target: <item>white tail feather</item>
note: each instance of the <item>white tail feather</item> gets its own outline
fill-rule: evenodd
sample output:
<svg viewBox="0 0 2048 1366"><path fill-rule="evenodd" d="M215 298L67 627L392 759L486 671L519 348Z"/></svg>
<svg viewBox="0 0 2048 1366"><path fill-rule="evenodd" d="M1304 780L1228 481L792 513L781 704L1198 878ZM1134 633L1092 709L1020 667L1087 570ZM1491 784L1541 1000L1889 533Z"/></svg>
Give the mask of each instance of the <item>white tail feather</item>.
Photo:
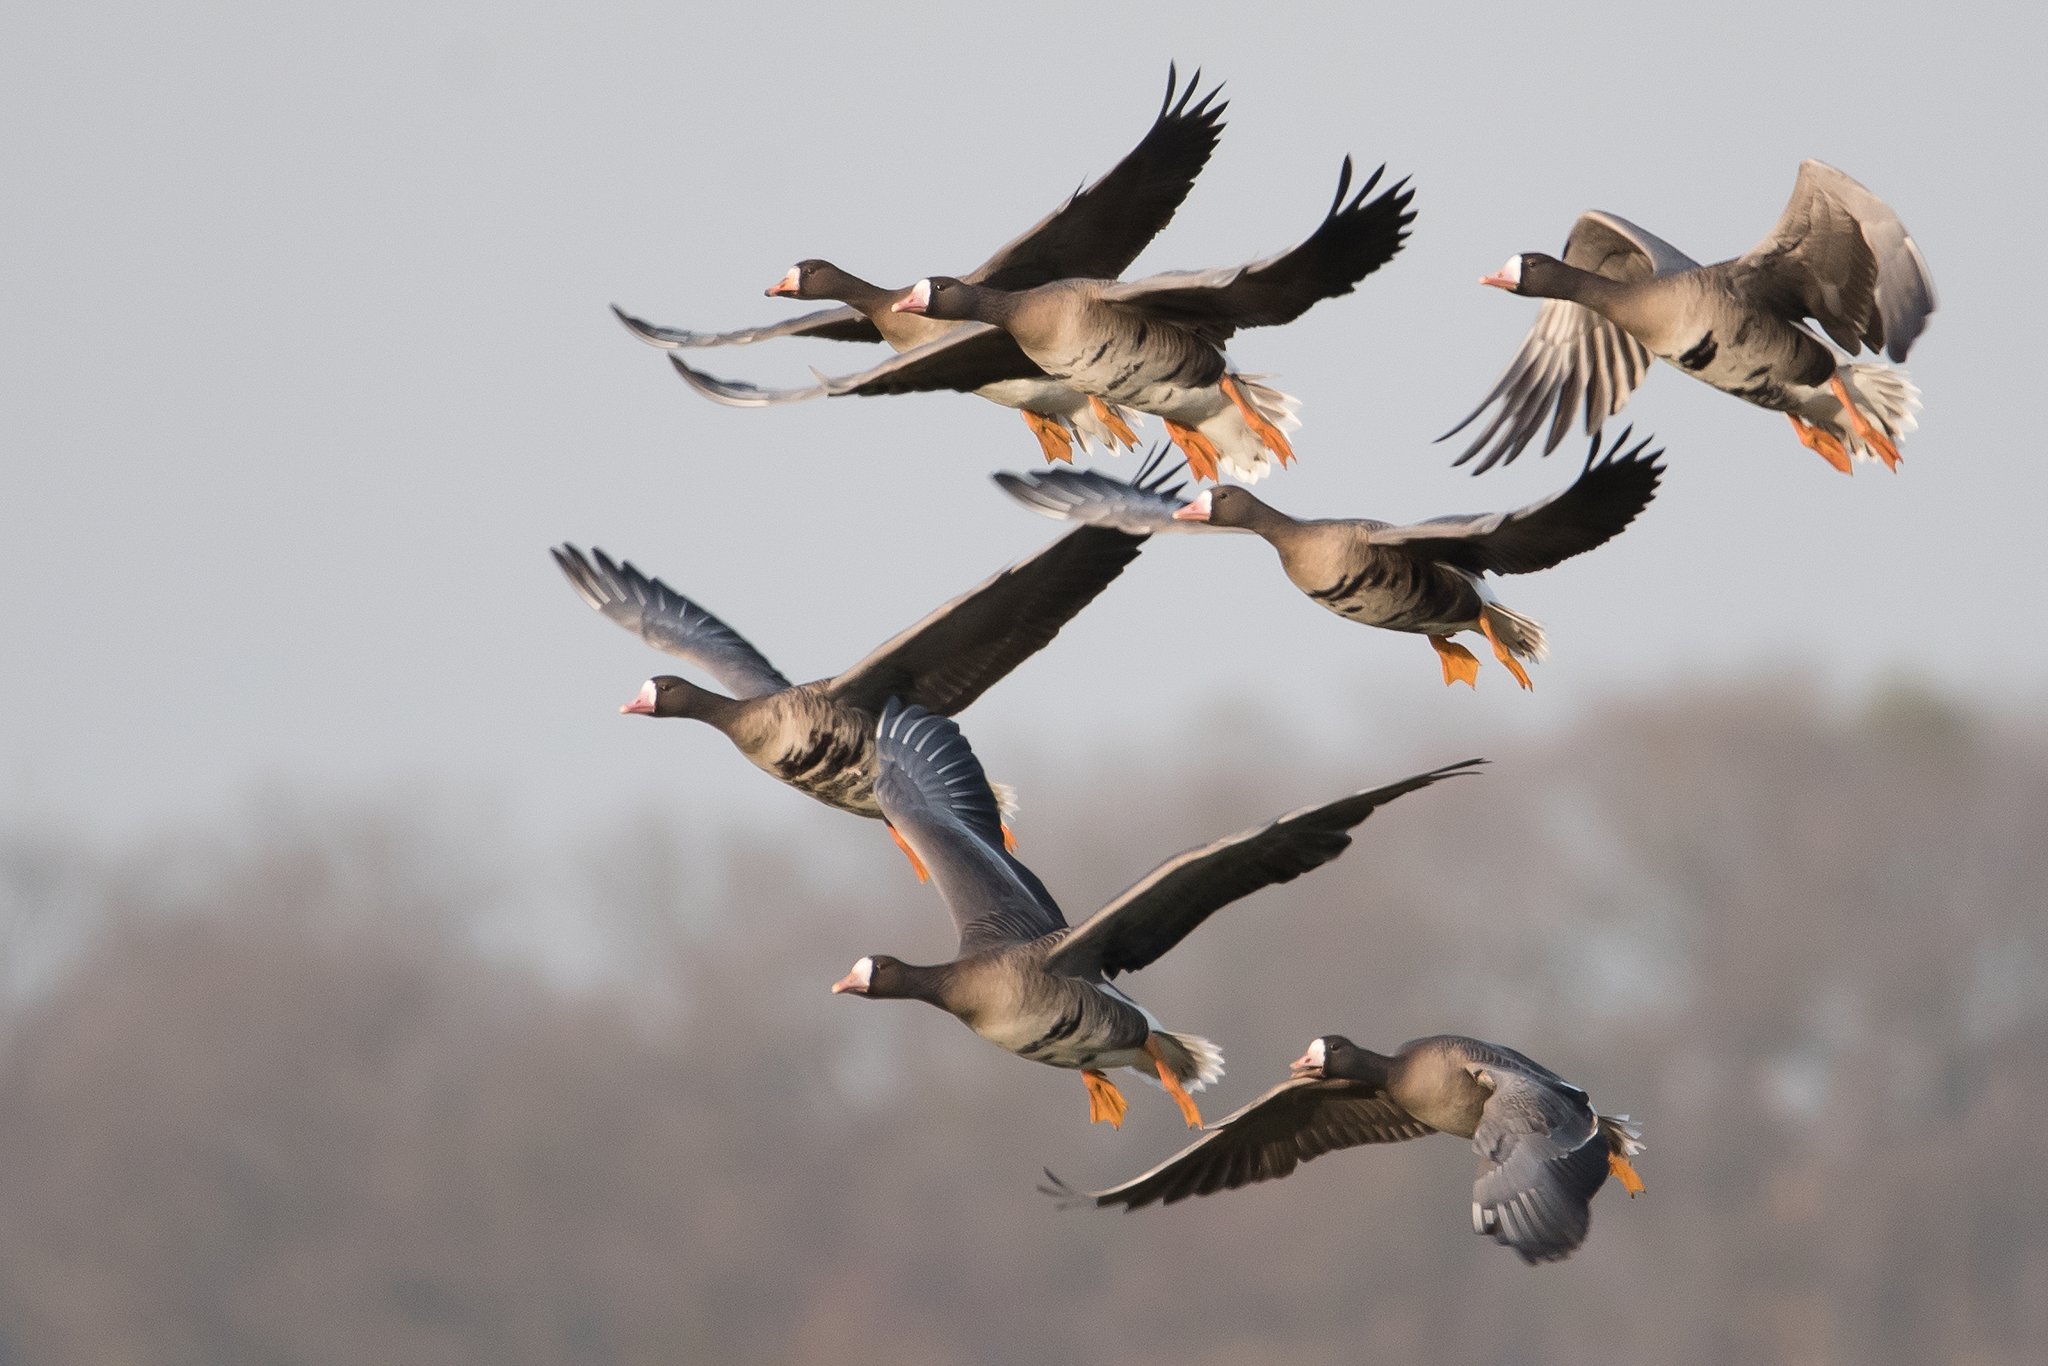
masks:
<svg viewBox="0 0 2048 1366"><path fill-rule="evenodd" d="M1224 1076L1225 1060L1220 1049L1210 1041L1198 1036L1155 1029L1154 1034L1167 1063L1183 1087L1190 1092L1199 1091ZM1159 1084L1156 1076L1148 1068L1133 1067L1148 1080Z"/></svg>
<svg viewBox="0 0 2048 1366"><path fill-rule="evenodd" d="M1548 656L1547 636L1539 623L1496 602L1488 601L1481 606L1496 639L1515 657L1539 663Z"/></svg>
<svg viewBox="0 0 2048 1366"><path fill-rule="evenodd" d="M1078 439L1085 454L1098 446L1106 453L1112 455L1120 453L1124 446L1111 429L1093 410L1092 406L1084 401L1079 408L1062 418ZM1121 406L1105 404L1117 418L1134 430L1143 415Z"/></svg>
<svg viewBox="0 0 2048 1366"><path fill-rule="evenodd" d="M989 785L998 807L999 815L1005 824L1011 824L1020 807L1016 789L1009 785L991 781Z"/></svg>
<svg viewBox="0 0 2048 1366"><path fill-rule="evenodd" d="M1640 1126L1631 1122L1628 1115L1597 1115L1599 1131L1608 1138L1611 1147L1617 1148L1624 1157L1632 1157L1646 1150L1647 1145L1642 1139L1642 1130Z"/></svg>

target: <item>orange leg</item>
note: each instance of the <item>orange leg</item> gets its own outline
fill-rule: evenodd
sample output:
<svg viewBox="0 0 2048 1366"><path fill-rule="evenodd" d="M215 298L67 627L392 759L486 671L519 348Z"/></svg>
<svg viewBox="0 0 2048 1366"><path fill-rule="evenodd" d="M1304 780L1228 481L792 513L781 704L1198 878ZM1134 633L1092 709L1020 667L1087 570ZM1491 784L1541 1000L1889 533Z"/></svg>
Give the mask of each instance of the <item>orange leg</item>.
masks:
<svg viewBox="0 0 2048 1366"><path fill-rule="evenodd" d="M1102 1071L1092 1069L1083 1069L1081 1074L1089 1095L1090 1123L1108 1122L1112 1127L1120 1129L1127 1109L1127 1100L1116 1086Z"/></svg>
<svg viewBox="0 0 2048 1366"><path fill-rule="evenodd" d="M1049 463L1060 461L1071 463L1073 436L1063 422L1028 409L1021 409L1021 415L1040 442L1045 459Z"/></svg>
<svg viewBox="0 0 2048 1366"><path fill-rule="evenodd" d="M917 854L892 824L887 827L892 838L909 860L920 883L929 881L929 872Z"/></svg>
<svg viewBox="0 0 2048 1366"><path fill-rule="evenodd" d="M1090 405L1094 414L1125 449L1135 449L1138 444L1135 434L1114 408L1104 403L1101 399L1091 396Z"/></svg>
<svg viewBox="0 0 2048 1366"><path fill-rule="evenodd" d="M1183 452L1187 459L1190 473L1197 479L1216 481L1219 476L1220 452L1211 441L1193 428L1162 418L1169 440Z"/></svg>
<svg viewBox="0 0 2048 1366"><path fill-rule="evenodd" d="M1478 660L1469 650L1445 636L1431 635L1428 639L1439 655L1446 687L1461 681L1475 689L1479 666Z"/></svg>
<svg viewBox="0 0 2048 1366"><path fill-rule="evenodd" d="M1843 474L1853 474L1851 460L1841 442L1833 434L1805 421L1797 415L1787 414L1803 446L1819 454Z"/></svg>
<svg viewBox="0 0 2048 1366"><path fill-rule="evenodd" d="M1226 373L1220 382L1222 391L1240 411L1255 434L1278 458L1283 467L1295 458L1291 446L1283 432L1266 418L1244 395L1234 376Z"/></svg>
<svg viewBox="0 0 2048 1366"><path fill-rule="evenodd" d="M1153 1058L1161 1083L1176 1102L1189 1128L1201 1128L1203 1122L1195 1103L1174 1074L1154 1036L1148 1035L1144 1045L1145 1051Z"/></svg>
<svg viewBox="0 0 2048 1366"><path fill-rule="evenodd" d="M1628 1192L1631 1198L1645 1192L1646 1186L1628 1159L1619 1152L1610 1151L1609 1158L1610 1172Z"/></svg>
<svg viewBox="0 0 2048 1366"><path fill-rule="evenodd" d="M1018 846L1016 837L1012 829L1005 821L1001 826L1003 841L1005 849L1014 853Z"/></svg>
<svg viewBox="0 0 2048 1366"><path fill-rule="evenodd" d="M1524 690L1532 690L1533 685L1525 669L1501 643L1494 634L1483 609L1479 617L1479 622L1482 632L1486 635L1499 662L1509 670Z"/></svg>
<svg viewBox="0 0 2048 1366"><path fill-rule="evenodd" d="M1841 403L1856 433L1884 462L1888 469L1895 471L1901 457L1895 446L1883 432L1867 420L1855 405L1839 372L1830 380L1830 388Z"/></svg>

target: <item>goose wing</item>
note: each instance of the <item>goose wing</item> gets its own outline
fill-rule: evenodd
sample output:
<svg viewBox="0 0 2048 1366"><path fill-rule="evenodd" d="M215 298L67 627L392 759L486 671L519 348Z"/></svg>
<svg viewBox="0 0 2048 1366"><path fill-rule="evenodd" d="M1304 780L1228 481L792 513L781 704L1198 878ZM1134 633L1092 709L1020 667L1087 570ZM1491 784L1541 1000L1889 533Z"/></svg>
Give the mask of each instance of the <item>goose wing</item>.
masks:
<svg viewBox="0 0 2048 1366"><path fill-rule="evenodd" d="M1352 843L1351 831L1380 807L1402 795L1465 772L1485 761L1473 759L1297 811L1170 859L1081 924L1045 960L1046 971L1085 978L1107 977L1143 968L1172 948L1217 910L1264 887L1287 882L1340 856Z"/></svg>
<svg viewBox="0 0 2048 1366"><path fill-rule="evenodd" d="M1114 278L1121 274L1173 217L1206 164L1221 135L1227 102L1218 102L1220 84L1196 99L1202 76L1199 69L1175 101L1177 73L1170 64L1167 90L1154 123L1138 144L1109 173L1076 192L1042 220L1004 246L963 280L1006 290L1026 289L1059 278Z"/></svg>
<svg viewBox="0 0 2048 1366"><path fill-rule="evenodd" d="M1229 530L1199 522L1176 520L1173 514L1189 502L1179 496L1185 486L1185 463L1166 465L1167 447L1154 449L1131 481L1121 480L1097 471L1062 467L1021 473L997 472L991 476L998 486L1023 505L1048 517L1139 534L1201 530Z"/></svg>
<svg viewBox="0 0 2048 1366"><path fill-rule="evenodd" d="M1813 318L1840 347L1853 354L1863 346L1902 362L1937 304L1922 253L1894 211L1854 179L1819 160L1802 162L1792 194L1776 225L1761 243L1734 264L1748 275L1749 286L1795 316Z"/></svg>
<svg viewBox="0 0 2048 1366"><path fill-rule="evenodd" d="M1373 544L1399 547L1418 558L1451 564L1477 573L1518 574L1538 571L1595 548L1621 533L1647 506L1654 496L1664 469L1658 460L1663 450L1649 450L1654 437L1646 437L1624 451L1632 433L1625 429L1601 458L1599 437L1592 438L1583 472L1571 486L1540 501L1512 511L1438 518L1412 525L1374 528L1369 535Z"/></svg>
<svg viewBox="0 0 2048 1366"><path fill-rule="evenodd" d="M657 649L683 659L706 671L737 698L750 698L783 691L792 685L757 649L722 620L657 579L646 575L628 562L615 562L600 549L593 548L590 556L566 542L550 552L571 585L590 606Z"/></svg>
<svg viewBox="0 0 2048 1366"><path fill-rule="evenodd" d="M1583 1242L1590 1225L1590 1201L1609 1173L1608 1146L1599 1133L1597 1119L1583 1092L1508 1050L1498 1049L1467 1062L1467 1070L1490 1092L1472 1143L1481 1160L1473 1191L1474 1231L1490 1235L1532 1264L1563 1259Z"/></svg>
<svg viewBox="0 0 2048 1366"><path fill-rule="evenodd" d="M1155 1202L1165 1204L1287 1176L1301 1163L1343 1148L1408 1140L1434 1132L1376 1087L1350 1080L1301 1077L1285 1082L1213 1125L1188 1147L1135 1178L1102 1191L1074 1191L1049 1170L1041 1191L1058 1199L1063 1207L1120 1205L1133 1210Z"/></svg>
<svg viewBox="0 0 2048 1366"><path fill-rule="evenodd" d="M1382 165L1352 194L1352 162L1344 159L1336 194L1326 218L1306 240L1289 250L1249 264L1212 270L1168 273L1106 285L1099 296L1106 302L1149 319L1183 325L1220 347L1240 328L1277 325L1292 321L1319 301L1351 293L1359 281L1392 259L1401 248L1415 214L1408 207L1414 194L1404 178L1370 200L1386 169Z"/></svg>
<svg viewBox="0 0 2048 1366"><path fill-rule="evenodd" d="M1065 921L1040 881L1004 850L998 806L982 767L954 721L892 697L884 704L877 728L875 795L887 820L923 863L954 920L962 957L991 948L1036 939L1064 928Z"/></svg>
<svg viewBox="0 0 2048 1366"><path fill-rule="evenodd" d="M747 344L782 337L797 337L860 342L879 342L883 339L878 329L854 308L842 305L790 318L769 325L716 333L699 332L653 324L629 314L614 304L610 307L620 322L640 340L664 349L692 348Z"/></svg>
<svg viewBox="0 0 2048 1366"><path fill-rule="evenodd" d="M935 610L827 683L832 696L850 704L875 711L889 696L897 696L945 716L957 712L1047 643L1134 560L1146 538L1111 529L1084 525Z"/></svg>
<svg viewBox="0 0 2048 1366"><path fill-rule="evenodd" d="M1596 438L1606 418L1620 411L1650 365L1648 349L1596 312L1566 300L1547 299L1516 354L1486 397L1439 441L1461 432L1497 402L1500 409L1453 463L1459 466L1484 453L1473 473L1513 460L1549 420L1546 455L1560 443L1582 405L1585 432ZM1695 268L1698 264L1665 241L1614 214L1589 210L1576 220L1561 258L1568 264L1618 281L1631 282Z"/></svg>

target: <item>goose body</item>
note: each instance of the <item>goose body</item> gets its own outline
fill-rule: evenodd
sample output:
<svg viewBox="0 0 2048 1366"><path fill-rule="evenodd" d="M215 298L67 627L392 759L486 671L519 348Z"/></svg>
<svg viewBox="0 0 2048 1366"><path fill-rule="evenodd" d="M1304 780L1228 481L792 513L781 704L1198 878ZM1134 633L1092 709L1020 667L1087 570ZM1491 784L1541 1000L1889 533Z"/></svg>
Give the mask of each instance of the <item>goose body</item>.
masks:
<svg viewBox="0 0 2048 1366"><path fill-rule="evenodd" d="M1218 909L1265 886L1292 879L1340 855L1351 841L1350 831L1388 801L1469 769L1472 760L1296 812L1169 860L1079 926L1071 928L1045 886L1003 845L997 809L981 767L954 722L891 699L877 724L877 796L886 818L926 868L952 915L959 938L957 956L946 964L918 965L880 954L862 957L832 991L870 999L920 999L949 1012L980 1037L1026 1060L1081 1072L1089 1094L1091 1122L1121 1123L1127 1103L1106 1073L1125 1066L1158 1078L1192 1126L1201 1122L1191 1094L1223 1074L1221 1051L1197 1036L1170 1031L1112 980L1154 962Z"/></svg>
<svg viewBox="0 0 2048 1366"><path fill-rule="evenodd" d="M1022 288L1067 276L1120 273L1171 219L1209 158L1223 130L1219 85L1197 98L1199 71L1176 99L1177 74L1170 69L1166 95L1149 132L1111 172L1078 192L964 278L1000 287ZM824 260L800 261L766 292L771 296L837 301L842 305L773 326L722 333L694 332L651 324L613 308L620 320L643 341L671 350L750 343L779 335L884 341L898 352L910 351L959 331L959 325L893 309L910 291L874 285ZM1048 459L1070 460L1074 441L1111 450L1134 445L1133 414L1090 401L1089 396L1046 376L1012 344L1000 340L953 351L932 387L969 392L1022 413ZM709 376L674 355L670 357L683 378L708 397L736 406L764 406L856 392L819 386L772 391Z"/></svg>
<svg viewBox="0 0 2048 1366"><path fill-rule="evenodd" d="M1634 1196L1644 1188L1629 1159L1642 1151L1641 1132L1624 1117L1595 1112L1583 1090L1514 1049L1466 1036L1439 1034L1408 1041L1389 1056L1361 1048L1340 1034L1318 1037L1292 1066L1290 1079L1210 1128L1189 1147L1132 1180L1099 1192L1079 1193L1048 1172L1045 1191L1067 1205L1120 1206L1134 1210L1288 1176L1300 1163L1341 1148L1407 1140L1438 1132L1470 1140L1480 1159L1471 1208L1473 1230L1511 1248L1528 1264L1562 1260L1581 1245L1590 1229L1590 1201L1612 1173Z"/></svg>
<svg viewBox="0 0 2048 1366"><path fill-rule="evenodd" d="M1855 459L1879 459L1896 468L1898 438L1915 426L1918 392L1898 365L1846 362L1828 342L1852 356L1864 348L1902 362L1937 304L1920 250L1890 207L1841 171L1811 159L1802 164L1792 195L1771 234L1745 255L1705 266L1617 214L1589 210L1575 222L1561 260L1537 252L1518 255L1481 283L1545 300L1521 348L1486 399L1445 436L1461 431L1497 403L1498 409L1456 463L1479 457L1478 471L1512 459L1549 426L1544 452L1554 449L1579 411L1590 434L1625 404L1653 356L1722 391L1788 416L1801 442L1847 473Z"/></svg>
<svg viewBox="0 0 2048 1366"><path fill-rule="evenodd" d="M1041 371L1096 400L1160 416L1198 478L1215 478L1224 470L1247 483L1262 477L1272 461L1293 458L1285 432L1297 426L1294 399L1232 369L1222 348L1240 328L1284 324L1322 300L1344 294L1400 251L1413 215L1405 180L1373 197L1385 169L1376 170L1353 194L1351 162L1345 160L1331 207L1313 234L1288 252L1246 265L1206 271L1167 273L1131 281L1077 276L1021 289L938 275L922 280L893 308L937 318L985 323L1005 331ZM863 374L827 382L835 392L940 388L950 348L974 343L943 338Z"/></svg>
<svg viewBox="0 0 2048 1366"><path fill-rule="evenodd" d="M621 710L631 714L699 719L724 733L750 762L813 800L867 818L886 819L875 793L874 720L889 697L912 697L941 714L960 710L1045 644L1134 559L1146 537L1104 528L1080 528L935 610L846 671L827 679L794 685L734 629L668 585L598 550L588 556L571 544L552 551L558 566L585 602L646 642L710 674L731 693L722 694L671 674L651 678Z"/></svg>
<svg viewBox="0 0 2048 1366"><path fill-rule="evenodd" d="M1543 659L1548 647L1541 625L1501 604L1487 575L1533 573L1601 545L1625 529L1653 498L1663 469L1648 437L1627 450L1626 432L1601 456L1596 442L1576 483L1548 499L1511 512L1447 517L1405 525L1370 519L1297 519L1271 506L1243 487L1223 485L1184 499L1180 485L1150 474L1130 484L1095 471L1062 470L994 476L1011 497L1048 516L1131 531L1226 529L1256 534L1273 546L1286 577L1314 603L1351 622L1427 636L1437 651L1446 683L1476 684L1478 659L1450 638L1466 630L1485 636L1499 660L1525 689L1531 684L1521 661Z"/></svg>

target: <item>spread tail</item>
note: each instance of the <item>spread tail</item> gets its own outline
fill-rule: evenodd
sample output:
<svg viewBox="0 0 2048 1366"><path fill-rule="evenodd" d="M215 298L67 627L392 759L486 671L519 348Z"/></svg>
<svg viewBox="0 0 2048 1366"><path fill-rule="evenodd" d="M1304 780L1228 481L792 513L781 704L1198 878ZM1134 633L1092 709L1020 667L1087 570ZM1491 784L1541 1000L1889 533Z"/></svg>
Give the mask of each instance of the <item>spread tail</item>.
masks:
<svg viewBox="0 0 2048 1366"><path fill-rule="evenodd" d="M1154 1029L1153 1035L1167 1064L1185 1089L1191 1092L1200 1090L1223 1077L1225 1061L1221 1050L1210 1041L1197 1036Z"/></svg>

